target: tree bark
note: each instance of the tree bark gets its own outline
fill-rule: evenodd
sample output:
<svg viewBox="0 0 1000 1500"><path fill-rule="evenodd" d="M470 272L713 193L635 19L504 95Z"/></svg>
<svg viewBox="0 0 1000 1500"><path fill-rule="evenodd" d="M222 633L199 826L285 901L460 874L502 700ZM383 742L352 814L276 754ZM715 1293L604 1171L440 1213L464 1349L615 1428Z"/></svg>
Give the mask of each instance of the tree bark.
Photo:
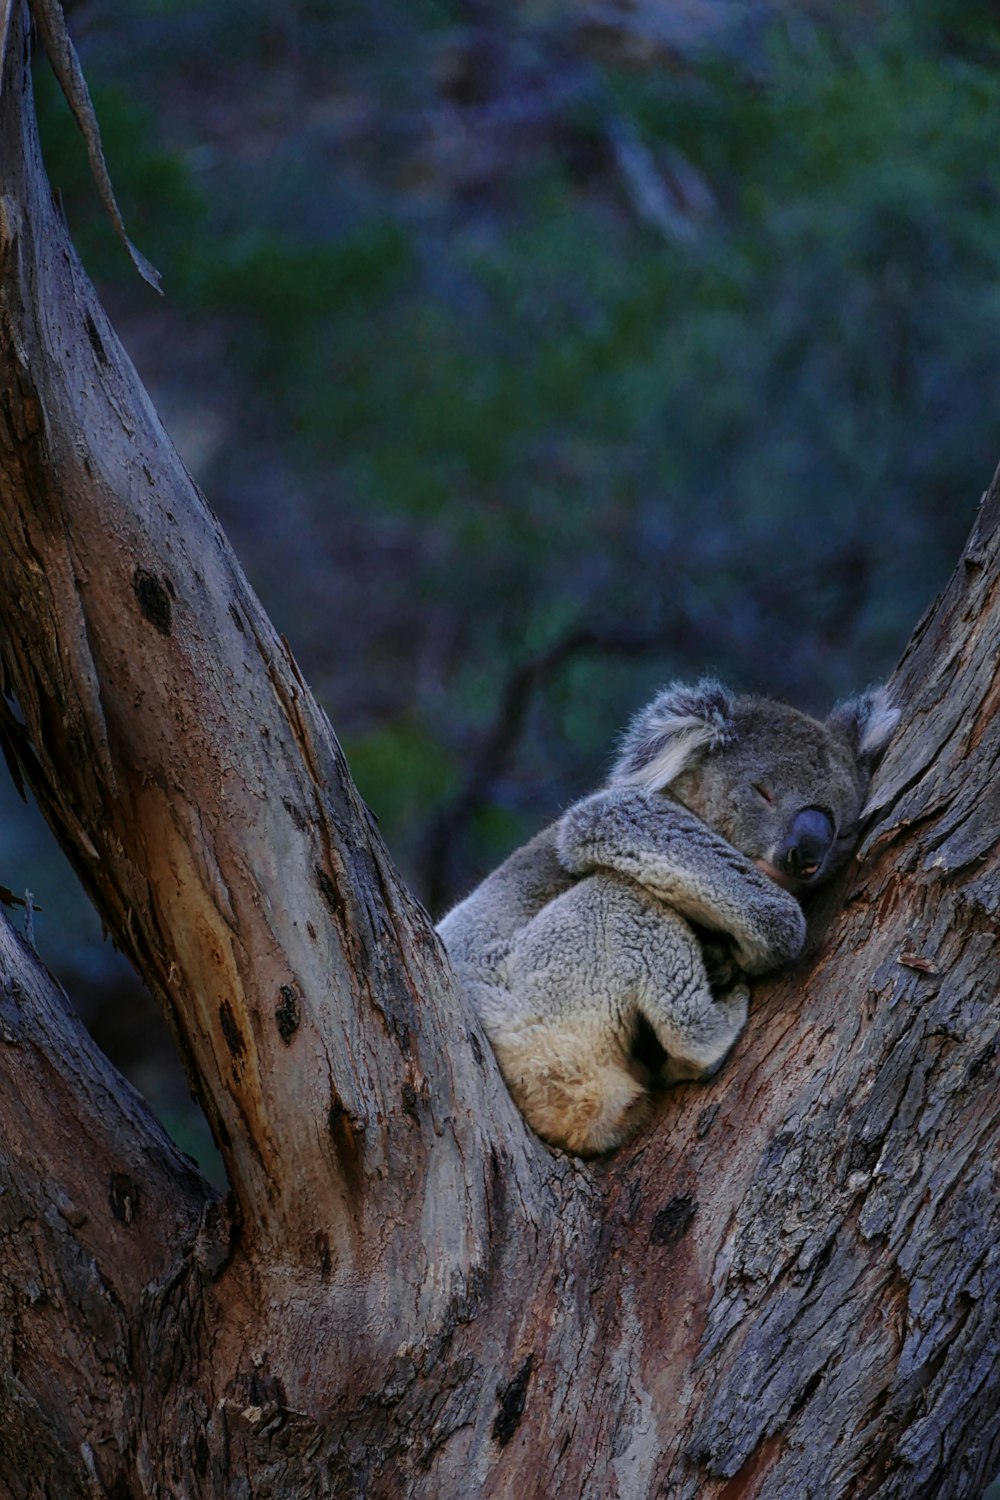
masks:
<svg viewBox="0 0 1000 1500"><path fill-rule="evenodd" d="M233 1193L220 1202L99 1055L31 955L7 929L0 934L0 1076L5 1379L0 1386L0 1477L11 1495L203 1497L554 1495L601 1497L978 1497L1000 1461L996 1397L1000 1275L994 1171L1000 1112L994 1088L999 735L994 674L1000 628L1000 487L995 481L949 588L918 629L895 680L905 720L880 775L860 860L813 915L814 952L791 976L758 991L749 1028L721 1080L672 1091L634 1148L588 1166L547 1149L523 1127L426 916L400 884L327 724L169 443L75 256L44 180L33 119L24 6L11 0L2 23L0 282L2 517L0 632L4 739L106 921L164 1007L225 1159Z"/></svg>

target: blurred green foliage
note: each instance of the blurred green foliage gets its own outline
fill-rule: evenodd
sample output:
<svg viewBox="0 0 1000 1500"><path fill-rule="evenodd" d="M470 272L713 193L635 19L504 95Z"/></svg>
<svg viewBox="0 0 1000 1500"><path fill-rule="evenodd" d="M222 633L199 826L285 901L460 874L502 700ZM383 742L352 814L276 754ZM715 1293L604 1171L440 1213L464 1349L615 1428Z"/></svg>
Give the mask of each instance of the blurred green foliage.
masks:
<svg viewBox="0 0 1000 1500"><path fill-rule="evenodd" d="M572 9L397 0L369 4L106 3L80 41L114 181L132 238L164 273L167 302L152 309L96 204L81 144L44 66L37 75L45 155L82 255L268 607L327 702L358 779L406 873L436 906L456 895L556 807L600 777L616 727L662 679L709 670L816 709L890 670L921 612L953 566L999 452L1000 30L990 6L929 4L787 9L764 26L629 66L614 49L594 50Z"/></svg>
<svg viewBox="0 0 1000 1500"><path fill-rule="evenodd" d="M328 156L328 179L303 167L319 137L300 121L271 124L265 170L197 171L197 146L169 144L146 93L171 90L170 64L192 70L192 46L211 53L238 13L223 0L209 6L148 6L158 57L108 81L96 42L86 56L117 187L135 236L164 270L171 303L193 319L221 318L241 411L236 442L285 442L309 522L333 552L338 531L396 539L385 567L365 563L375 610L409 646L367 641L363 620L350 622L360 660L393 678L388 718L342 712L357 777L410 857L429 809L458 788L471 743L488 728L506 674L583 623L648 634L651 656L618 671L617 692L593 649L552 690L565 709L524 734L525 780L563 789L553 759L593 766L615 723L654 677L710 666L816 706L887 669L959 546L996 455L1000 316L995 247L1000 237L997 34L987 8L885 7L873 22L774 26L743 53L710 51L643 71L567 52L527 19L512 62L510 24L490 9L396 4L397 31L359 7L293 6L281 24L259 5L242 14L237 57L250 78L273 65L302 73L308 49L339 41L344 53L293 107L345 96L373 112L353 164ZM406 100L433 106L442 28L479 110L572 80L566 102L542 103L542 127L493 148L494 176L471 187L446 149L422 163L413 120L381 117L404 54L416 61ZM91 210L86 166L50 79L39 84L45 151L92 273L120 281L129 271L108 229ZM672 200L687 232L672 238L641 222L614 149L624 130ZM432 704L416 691L427 610L438 617ZM348 178L363 180L325 220L303 201ZM455 129L479 130L475 111L453 107ZM474 868L500 851L470 850Z"/></svg>

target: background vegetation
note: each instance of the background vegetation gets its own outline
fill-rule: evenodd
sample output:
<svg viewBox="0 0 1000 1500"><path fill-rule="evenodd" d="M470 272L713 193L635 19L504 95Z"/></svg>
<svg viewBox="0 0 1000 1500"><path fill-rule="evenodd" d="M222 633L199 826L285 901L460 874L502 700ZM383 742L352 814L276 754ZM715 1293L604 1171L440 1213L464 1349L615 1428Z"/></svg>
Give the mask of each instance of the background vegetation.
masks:
<svg viewBox="0 0 1000 1500"><path fill-rule="evenodd" d="M1000 29L987 5L498 4L498 0L90 0L69 13L103 126L107 155L131 235L165 275L162 303L137 280L96 203L81 144L43 63L38 76L46 157L81 252L167 425L344 741L356 778L404 872L436 914L552 812L600 779L616 729L661 681L710 671L816 710L889 671L923 609L948 576L1000 451L1000 154ZM35 938L111 1052L195 1155L209 1152L152 1009L100 938L37 819L4 788L0 881L36 894Z"/></svg>

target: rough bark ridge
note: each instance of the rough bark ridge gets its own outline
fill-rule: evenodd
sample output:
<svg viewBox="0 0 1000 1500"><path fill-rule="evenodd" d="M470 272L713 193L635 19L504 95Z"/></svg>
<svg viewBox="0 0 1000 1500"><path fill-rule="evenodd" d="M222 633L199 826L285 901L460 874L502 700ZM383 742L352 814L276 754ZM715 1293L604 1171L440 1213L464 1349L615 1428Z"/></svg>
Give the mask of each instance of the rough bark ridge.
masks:
<svg viewBox="0 0 1000 1500"><path fill-rule="evenodd" d="M5 483L0 588L3 735L105 918L163 1004L225 1156L234 1194L221 1205L102 1060L16 938L2 938L0 1216L7 1375L0 1386L0 1477L12 1495L267 1496L577 1494L596 1497L977 1496L1000 1461L996 1392L1000 1277L993 1168L1000 1123L994 1088L999 726L994 671L1000 627L1000 490L995 483L949 590L917 632L896 681L905 721L877 787L878 818L810 964L759 996L747 1035L717 1085L673 1091L635 1150L588 1168L547 1150L524 1130L425 917L400 886L327 726L172 449L73 252L44 182L31 108L24 8L13 0L2 23L0 258L0 453Z"/></svg>

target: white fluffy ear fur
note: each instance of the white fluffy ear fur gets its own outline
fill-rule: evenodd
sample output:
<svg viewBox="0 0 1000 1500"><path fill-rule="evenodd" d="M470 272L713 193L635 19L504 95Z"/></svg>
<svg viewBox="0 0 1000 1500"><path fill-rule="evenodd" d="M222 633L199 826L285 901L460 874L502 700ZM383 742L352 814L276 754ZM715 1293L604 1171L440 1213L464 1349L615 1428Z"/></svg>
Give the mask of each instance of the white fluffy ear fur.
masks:
<svg viewBox="0 0 1000 1500"><path fill-rule="evenodd" d="M732 694L714 679L702 679L692 687L675 682L663 690L631 721L621 740L618 757L611 771L608 783L651 791L661 790L675 780L699 750L716 748L731 739L734 733Z"/></svg>
<svg viewBox="0 0 1000 1500"><path fill-rule="evenodd" d="M860 759L872 767L881 757L899 721L900 711L892 705L887 688L879 687L868 690L837 705L828 718L828 724L844 733Z"/></svg>

